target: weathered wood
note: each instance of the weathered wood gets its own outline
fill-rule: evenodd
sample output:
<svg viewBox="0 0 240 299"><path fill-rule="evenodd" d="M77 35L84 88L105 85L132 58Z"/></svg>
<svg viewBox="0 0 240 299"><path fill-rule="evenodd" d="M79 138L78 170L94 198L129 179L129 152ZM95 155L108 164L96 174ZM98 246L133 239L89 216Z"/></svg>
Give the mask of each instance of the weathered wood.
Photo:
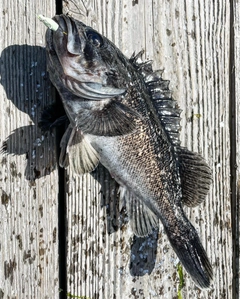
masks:
<svg viewBox="0 0 240 299"><path fill-rule="evenodd" d="M145 48L145 59L153 59L155 69L164 68L163 78L170 80L170 87L182 110L182 127L181 136L182 144L202 154L213 169L213 185L205 203L196 208L186 210L192 222L197 229L213 265L214 277L210 290L198 290L184 270L185 286L182 291L182 298L239 298L239 199L240 189L239 169L233 168L240 164L239 153L240 128L239 117L239 39L240 35L239 4L235 1L172 1L86 0L76 0L75 3L63 0L64 10L100 31L116 44L127 56ZM58 174L56 166L55 137L45 138L36 125L44 106L52 101L54 94L50 88L46 74L44 46L44 34L46 29L35 17L39 13L49 16L55 15L55 1L17 1L14 6L8 1L2 0L0 16L0 71L1 75L0 96L0 145L4 144L5 153L1 152L0 187L1 206L0 215L0 298L59 298L58 225ZM62 290L74 296L92 298L178 298L179 277L177 271L178 261L160 224L159 232L148 238L135 238L126 222L125 214L119 212L117 188L109 173L100 166L94 173L78 177L67 171L66 181L67 255L67 290ZM228 118L234 116L234 121Z"/></svg>
<svg viewBox="0 0 240 299"><path fill-rule="evenodd" d="M234 286L236 290L234 298L240 298L240 250L239 252L240 244L240 176L240 171L239 167L240 163L240 76L239 78L240 68L239 62L240 56L240 14L239 16L240 5L238 1L233 1L231 7L232 11L231 26L232 33L231 46L231 66L230 70L231 90L231 117L232 115L231 123L232 125L230 129L232 133L231 146L231 151L232 155L231 159L232 173L232 205L233 209L232 213L232 217L235 221L235 224L233 221L233 239L234 243L233 262L235 266L233 274L234 274Z"/></svg>
<svg viewBox="0 0 240 299"><path fill-rule="evenodd" d="M182 129L181 134L182 144L204 156L213 170L213 185L205 203L194 209L186 209L192 222L199 232L204 245L212 262L214 271L214 278L210 290L199 290L184 271L185 286L182 292L184 298L233 298L232 281L232 236L231 226L235 219L231 219L229 110L230 3L225 1L151 1L83 1L65 2L64 11L92 26L108 37L129 57L134 51L145 49L145 59L154 59L154 67L164 69L164 78L169 79L174 98L178 100L182 113ZM138 239L134 238L127 224L109 234L107 224L117 221L109 212L113 212L114 204L117 203L116 190L106 195L105 192L110 189L110 176L102 168L95 173L78 178L69 173L67 207L68 233L67 260L68 290L72 295L85 296L92 298L177 298L179 279L176 269L177 259L160 225L157 244L155 238ZM115 217L120 217L118 213L112 213Z"/></svg>
<svg viewBox="0 0 240 299"><path fill-rule="evenodd" d="M182 292L184 298L233 298L232 285L232 230L231 208L229 111L230 3L223 1L191 1L123 1L81 1L67 2L63 10L92 26L108 37L129 57L134 51L145 49L145 59L153 59L155 68L164 68L164 78L169 79L174 98L178 100L182 113L182 129L181 134L182 144L204 156L213 170L213 185L205 203L196 208L187 211L192 222L199 232L204 245L212 262L214 270L214 278L210 290L200 290L194 285L189 276L184 272L185 286ZM108 180L103 179L107 174L103 174L97 171L100 181L90 174L76 179L69 173L69 196L67 202L67 212L69 233L68 240L68 289L71 294L93 298L176 298L179 281L176 269L177 259L169 244L161 226L156 246L155 239L147 238L144 241L133 238L127 224L109 235L106 225L107 220L114 221L108 213L108 208L118 200L111 193L111 198L107 198L108 207L100 206L105 191L109 189ZM148 249L150 245L153 249L153 253Z"/></svg>
<svg viewBox="0 0 240 299"><path fill-rule="evenodd" d="M46 140L37 126L42 108L53 100L46 72L45 51L45 27L36 19L36 14L54 15L55 11L55 1L9 1L1 0L0 21L1 34L0 39L0 71L1 75L0 96L0 146L4 145L0 155L0 196L1 200L0 223L0 298L59 298L58 267L58 175L57 171L54 138Z"/></svg>

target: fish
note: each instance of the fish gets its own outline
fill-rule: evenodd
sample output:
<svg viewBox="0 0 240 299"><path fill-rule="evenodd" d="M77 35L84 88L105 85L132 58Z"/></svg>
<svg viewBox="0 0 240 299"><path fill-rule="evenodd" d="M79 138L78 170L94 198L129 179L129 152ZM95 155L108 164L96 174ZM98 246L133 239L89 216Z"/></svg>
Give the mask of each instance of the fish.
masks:
<svg viewBox="0 0 240 299"><path fill-rule="evenodd" d="M65 168L70 167L77 175L92 172L100 163L106 168L119 185L120 199L126 206L130 225L134 234L139 237L147 236L162 223L164 230L173 249L184 267L199 288L209 288L213 277L213 270L196 230L187 217L182 206L195 207L204 201L209 191L212 181L212 171L202 156L189 150L181 145L180 136L180 117L181 111L169 88L169 81L162 79L162 71L154 71L151 61L143 62L141 52L128 58L108 39L92 28L73 18L64 14L54 16L51 22L51 29L47 29L46 37L47 66L50 79L60 95L68 121L68 126L63 136L60 144L61 150L59 160L59 165Z"/></svg>

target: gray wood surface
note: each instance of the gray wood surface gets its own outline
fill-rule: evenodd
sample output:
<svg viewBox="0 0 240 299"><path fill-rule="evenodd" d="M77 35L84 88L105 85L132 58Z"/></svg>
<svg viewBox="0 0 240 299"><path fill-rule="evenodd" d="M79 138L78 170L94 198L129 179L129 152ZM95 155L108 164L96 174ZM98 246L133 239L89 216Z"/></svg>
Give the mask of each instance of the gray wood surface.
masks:
<svg viewBox="0 0 240 299"><path fill-rule="evenodd" d="M232 249L231 188L229 113L229 104L230 10L230 3L203 1L181 1L87 1L84 8L81 1L75 2L83 15L81 16L70 0L63 10L92 26L107 36L129 57L135 51L145 50L145 59L153 59L155 69L164 69L163 78L169 79L174 98L178 100L182 113L182 129L181 134L182 144L204 156L213 170L214 182L205 203L194 209L186 209L189 216L199 233L213 265L214 271L214 280L209 290L199 290L192 282L189 276L184 272L185 286L182 292L183 298L232 298ZM108 235L108 228L105 224L106 219L114 221L109 214L109 203L113 198L107 200L108 205L100 209L98 205L104 192L109 187L100 183L102 192L99 196L92 192L92 187L100 181L94 182L94 177L90 174L76 180L69 175L71 195L67 201L68 222L71 233L68 245L68 260L72 261L73 255L75 263L74 273L68 274L68 285L71 293L92 298L143 298L176 298L179 281L176 269L177 259L168 242L161 226L158 239L137 240L133 237L127 224L115 232ZM84 194L89 193L88 201L76 204L75 198L78 185ZM75 212L82 221L81 238L79 238L79 224L72 224L72 216ZM79 241L78 246L74 246L77 237ZM71 262L67 265L72 269Z"/></svg>
<svg viewBox="0 0 240 299"><path fill-rule="evenodd" d="M239 62L240 54L240 16L239 12L240 10L240 6L238 1L233 1L232 8L231 28L232 32L231 47L231 58L232 62L230 70L231 78L230 76L231 84L230 96L231 102L231 112L232 118L231 123L232 141L231 145L232 157L231 161L232 179L232 205L233 233L233 262L235 266L233 275L236 279L233 284L236 290L236 298L240 298L240 258L239 254L240 240L239 231L240 233L240 173L239 169L240 161L240 74L240 66Z"/></svg>
<svg viewBox="0 0 240 299"><path fill-rule="evenodd" d="M51 15L55 13L55 1L4 1L0 2L0 27L1 31L0 40L0 72L1 76L0 93L0 144L4 146L4 154L1 150L0 163L0 196L1 200L0 217L0 298L57 298L59 293L58 237L58 178L54 137L47 140L36 126L44 106L50 103L52 94L46 72L45 51L45 27L37 20L36 15L40 13Z"/></svg>
<svg viewBox="0 0 240 299"><path fill-rule="evenodd" d="M0 14L0 77L0 146L4 145L5 151L0 152L0 228L0 298L64 298L74 296L91 299L119 298L181 298L178 293L179 277L177 270L178 261L160 224L159 232L148 238L135 238L128 225L126 214L120 212L116 185L106 170L101 166L91 174L77 177L67 170L64 177L57 167L56 134L43 135L37 126L43 107L53 101L55 96L46 75L44 44L45 27L35 17L39 13L49 16L55 15L55 1L18 1L15 5L6 0L2 0ZM213 266L214 279L209 290L199 290L184 269L184 287L181 292L182 298L239 298L239 171L239 97L240 9L238 1L173 1L128 0L110 1L90 0L63 1L63 11L79 19L105 35L117 45L126 56L130 57L134 51L145 50L144 59L153 60L154 69L164 69L163 77L170 81L170 87L182 110L181 133L182 144L204 156L213 170L213 183L209 194L204 204L186 211L199 234ZM66 276L66 289L60 292L59 271L65 264L59 257L59 241L65 236L65 232L59 230L58 200L63 178L65 182L65 193L60 195L66 198L66 269L61 274Z"/></svg>

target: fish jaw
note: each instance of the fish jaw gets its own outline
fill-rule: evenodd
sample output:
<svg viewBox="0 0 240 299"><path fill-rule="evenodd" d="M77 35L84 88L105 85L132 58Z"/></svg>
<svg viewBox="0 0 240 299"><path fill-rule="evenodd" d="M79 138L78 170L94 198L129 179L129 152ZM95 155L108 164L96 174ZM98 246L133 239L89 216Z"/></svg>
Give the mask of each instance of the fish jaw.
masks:
<svg viewBox="0 0 240 299"><path fill-rule="evenodd" d="M57 30L48 29L46 35L46 45L48 60L48 68L50 73L56 73L55 80L57 82L57 77L61 79L62 84L67 87L69 91L80 97L88 99L109 98L115 97L124 94L126 88L130 81L129 71L124 66L122 61L114 49L114 45L107 39L91 28L76 20L64 15L54 16L53 20L58 26ZM118 70L120 67L121 69L120 76Z"/></svg>
<svg viewBox="0 0 240 299"><path fill-rule="evenodd" d="M52 19L59 25L58 30L54 31L48 29L46 34L47 48L48 51L51 51L49 57L53 52L57 56L61 69L64 73L66 77L69 77L74 80L82 82L88 82L90 81L89 77L91 77L91 82L106 84L106 78L105 74L106 70L103 66L99 67L96 65L98 60L96 58L94 62L94 72L90 69L87 61L84 56L84 50L86 46L86 35L85 30L86 26L80 22L76 23L80 26L77 26L73 21L72 23L70 18L64 15L56 16ZM97 75L94 73L98 72ZM99 61L99 65L101 64Z"/></svg>

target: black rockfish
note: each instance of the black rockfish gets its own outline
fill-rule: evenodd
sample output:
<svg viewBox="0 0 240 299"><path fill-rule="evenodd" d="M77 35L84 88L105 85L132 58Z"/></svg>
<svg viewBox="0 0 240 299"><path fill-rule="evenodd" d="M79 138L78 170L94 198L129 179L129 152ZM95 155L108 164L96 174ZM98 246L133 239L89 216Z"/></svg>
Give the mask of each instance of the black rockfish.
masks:
<svg viewBox="0 0 240 299"><path fill-rule="evenodd" d="M133 56L129 59L124 56L116 46L105 37L86 25L66 15L60 15L52 18L58 25L56 31L48 29L46 35L48 62L48 69L51 80L59 92L70 124L61 141L60 165L64 167L70 166L76 173L81 174L94 170L100 161L108 169L114 179L119 183L121 198L125 201L128 212L130 224L134 233L138 236L146 236L158 225L160 219L171 244L184 267L192 277L196 284L203 288L209 287L212 276L212 268L195 229L186 217L181 205L194 206L202 202L208 192L211 181L211 171L202 157L180 146L179 133L180 111L168 88L168 81L164 81L161 77L161 72L154 72L150 63L139 62L140 55Z"/></svg>

